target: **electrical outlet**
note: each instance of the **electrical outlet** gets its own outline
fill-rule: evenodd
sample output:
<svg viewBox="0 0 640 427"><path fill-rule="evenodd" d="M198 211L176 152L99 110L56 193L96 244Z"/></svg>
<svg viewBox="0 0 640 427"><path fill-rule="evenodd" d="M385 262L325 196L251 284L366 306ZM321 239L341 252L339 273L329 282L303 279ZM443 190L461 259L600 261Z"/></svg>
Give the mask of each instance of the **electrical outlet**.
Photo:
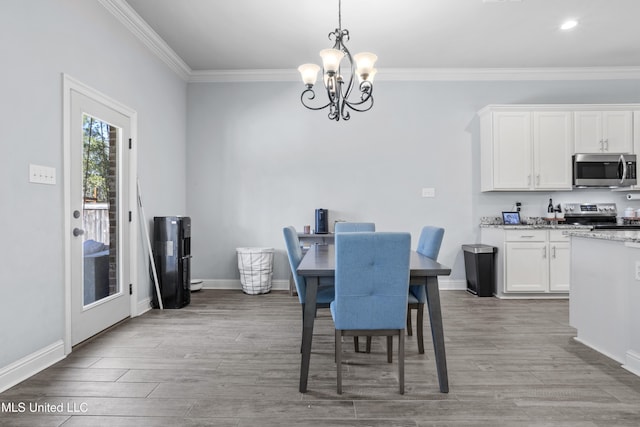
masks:
<svg viewBox="0 0 640 427"><path fill-rule="evenodd" d="M640 261L636 261L635 266L635 278L636 280L640 280Z"/></svg>

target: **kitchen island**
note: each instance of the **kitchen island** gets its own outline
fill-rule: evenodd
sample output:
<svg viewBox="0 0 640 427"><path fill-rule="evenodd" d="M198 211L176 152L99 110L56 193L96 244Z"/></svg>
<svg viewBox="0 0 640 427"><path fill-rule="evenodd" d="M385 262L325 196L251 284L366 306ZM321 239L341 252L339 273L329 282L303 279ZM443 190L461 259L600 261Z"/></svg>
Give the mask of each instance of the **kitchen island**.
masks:
<svg viewBox="0 0 640 427"><path fill-rule="evenodd" d="M618 230L568 230L564 232L571 237L570 272L570 323L577 331L576 340L621 363L624 368L640 376L640 231Z"/></svg>

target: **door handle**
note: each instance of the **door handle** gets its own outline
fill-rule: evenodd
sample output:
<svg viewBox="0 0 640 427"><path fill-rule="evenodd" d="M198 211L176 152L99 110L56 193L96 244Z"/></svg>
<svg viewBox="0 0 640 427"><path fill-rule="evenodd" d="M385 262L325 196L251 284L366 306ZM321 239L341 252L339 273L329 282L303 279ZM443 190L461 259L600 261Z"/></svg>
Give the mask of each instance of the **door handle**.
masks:
<svg viewBox="0 0 640 427"><path fill-rule="evenodd" d="M84 234L84 229L74 228L72 234L76 237L80 236Z"/></svg>

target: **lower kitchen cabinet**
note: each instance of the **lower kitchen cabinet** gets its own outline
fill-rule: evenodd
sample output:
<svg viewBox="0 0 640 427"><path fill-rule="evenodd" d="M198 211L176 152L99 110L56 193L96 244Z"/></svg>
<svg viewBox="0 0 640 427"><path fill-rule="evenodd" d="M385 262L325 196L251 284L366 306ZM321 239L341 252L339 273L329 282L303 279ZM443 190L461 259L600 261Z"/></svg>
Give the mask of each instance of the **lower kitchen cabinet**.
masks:
<svg viewBox="0 0 640 427"><path fill-rule="evenodd" d="M548 287L549 270L547 256L547 243L541 242L532 242L528 243L514 242L506 242L505 247L505 292L545 292Z"/></svg>
<svg viewBox="0 0 640 427"><path fill-rule="evenodd" d="M482 243L489 244L503 249L497 253L496 296L501 297L543 297L564 296L569 292L570 260L570 242L569 237L562 234L562 230L554 229L482 229Z"/></svg>
<svg viewBox="0 0 640 427"><path fill-rule="evenodd" d="M570 276L570 243L562 242L555 242L551 241L549 244L550 249L549 268L549 292L569 292Z"/></svg>

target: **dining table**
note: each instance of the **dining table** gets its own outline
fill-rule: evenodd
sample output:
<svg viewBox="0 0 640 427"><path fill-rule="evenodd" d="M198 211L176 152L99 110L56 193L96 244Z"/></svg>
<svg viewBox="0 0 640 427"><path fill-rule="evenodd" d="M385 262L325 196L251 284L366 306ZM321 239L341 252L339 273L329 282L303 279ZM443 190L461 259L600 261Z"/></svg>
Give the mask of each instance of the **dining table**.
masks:
<svg viewBox="0 0 640 427"><path fill-rule="evenodd" d="M303 319L303 331L299 391L303 393L307 392L307 387L314 325L316 310L316 302L318 286L321 277L335 277L335 244L313 244L301 260L296 272L306 279L306 292ZM438 281L438 276L446 276L451 273L451 269L417 252L412 250L410 256L410 285L421 285L426 287L427 302L440 392L445 393L449 391L443 326Z"/></svg>

